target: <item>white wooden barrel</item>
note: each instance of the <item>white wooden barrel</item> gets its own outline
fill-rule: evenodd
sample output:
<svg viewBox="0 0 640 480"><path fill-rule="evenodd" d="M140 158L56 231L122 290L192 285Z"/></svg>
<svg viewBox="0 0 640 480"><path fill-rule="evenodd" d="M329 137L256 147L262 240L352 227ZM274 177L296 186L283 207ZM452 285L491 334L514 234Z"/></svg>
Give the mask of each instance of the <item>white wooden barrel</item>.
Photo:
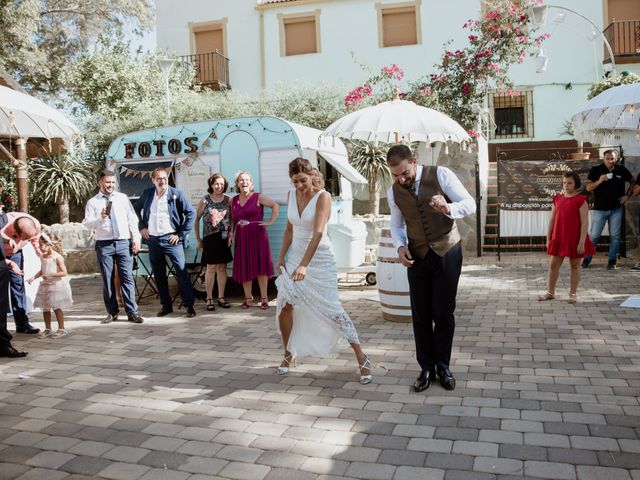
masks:
<svg viewBox="0 0 640 480"><path fill-rule="evenodd" d="M384 319L395 322L410 322L412 321L407 274L407 268L402 265L398 258L397 252L392 243L391 233L389 229L382 229L377 256L377 282Z"/></svg>

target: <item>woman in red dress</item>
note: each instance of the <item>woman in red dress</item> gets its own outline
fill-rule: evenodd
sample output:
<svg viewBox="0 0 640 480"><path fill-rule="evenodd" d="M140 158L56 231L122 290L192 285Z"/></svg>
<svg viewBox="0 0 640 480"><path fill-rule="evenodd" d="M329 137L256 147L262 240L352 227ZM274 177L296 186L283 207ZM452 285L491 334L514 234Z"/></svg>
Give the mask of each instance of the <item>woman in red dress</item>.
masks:
<svg viewBox="0 0 640 480"><path fill-rule="evenodd" d="M538 300L543 301L555 299L555 291L560 269L565 257L569 257L571 269L570 274L570 290L568 303L577 303L577 290L580 278L581 269L580 265L582 257L594 255L595 251L593 244L588 236L588 206L587 199L576 190L580 187L580 179L577 173L572 171L564 174L563 179L563 193L555 196L553 200L553 206L547 234L547 253L551 256L548 275L548 291L538 296Z"/></svg>

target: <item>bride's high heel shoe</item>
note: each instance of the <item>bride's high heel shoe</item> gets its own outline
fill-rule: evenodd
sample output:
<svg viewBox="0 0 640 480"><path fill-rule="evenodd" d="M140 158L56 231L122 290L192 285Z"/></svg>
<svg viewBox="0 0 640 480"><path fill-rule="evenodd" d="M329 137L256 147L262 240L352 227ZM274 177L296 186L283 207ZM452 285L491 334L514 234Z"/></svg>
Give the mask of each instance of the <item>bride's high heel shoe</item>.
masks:
<svg viewBox="0 0 640 480"><path fill-rule="evenodd" d="M285 375L289 373L290 369L296 366L296 362L295 357L294 359L292 355L287 356L285 355L281 364L277 369L276 372L277 375Z"/></svg>
<svg viewBox="0 0 640 480"><path fill-rule="evenodd" d="M359 366L361 375L359 380L360 384L364 385L368 384L372 382L371 363L369 358L365 353L365 360L363 364ZM365 375L362 370L370 372Z"/></svg>

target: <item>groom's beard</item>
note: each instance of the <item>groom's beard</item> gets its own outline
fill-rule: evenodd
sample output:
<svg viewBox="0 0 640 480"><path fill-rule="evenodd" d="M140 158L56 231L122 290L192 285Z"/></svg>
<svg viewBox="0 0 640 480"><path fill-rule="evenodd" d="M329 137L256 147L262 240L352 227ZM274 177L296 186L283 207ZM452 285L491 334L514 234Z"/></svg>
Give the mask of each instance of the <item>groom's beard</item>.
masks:
<svg viewBox="0 0 640 480"><path fill-rule="evenodd" d="M413 177L406 182L401 184L402 187L408 190L412 190L415 183L415 177Z"/></svg>

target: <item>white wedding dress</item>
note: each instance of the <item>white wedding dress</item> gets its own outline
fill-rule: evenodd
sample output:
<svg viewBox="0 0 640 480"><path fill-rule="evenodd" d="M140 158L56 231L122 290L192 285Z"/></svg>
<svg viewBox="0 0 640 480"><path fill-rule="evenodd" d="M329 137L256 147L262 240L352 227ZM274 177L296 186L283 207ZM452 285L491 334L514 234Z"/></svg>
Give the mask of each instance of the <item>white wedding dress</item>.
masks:
<svg viewBox="0 0 640 480"><path fill-rule="evenodd" d="M293 305L293 326L287 347L294 357L315 356L324 356L333 351L342 338L350 343L360 344L358 336L353 323L341 305L338 294L336 265L333 251L325 228L322 239L309 265L304 280L294 282L291 277L305 253L312 236L317 201L324 190L317 192L299 216L295 188L289 192L288 219L293 227L293 237L286 261L286 271L279 273L276 284L278 290L276 318L276 326L279 330L279 317L283 307L287 304Z"/></svg>

